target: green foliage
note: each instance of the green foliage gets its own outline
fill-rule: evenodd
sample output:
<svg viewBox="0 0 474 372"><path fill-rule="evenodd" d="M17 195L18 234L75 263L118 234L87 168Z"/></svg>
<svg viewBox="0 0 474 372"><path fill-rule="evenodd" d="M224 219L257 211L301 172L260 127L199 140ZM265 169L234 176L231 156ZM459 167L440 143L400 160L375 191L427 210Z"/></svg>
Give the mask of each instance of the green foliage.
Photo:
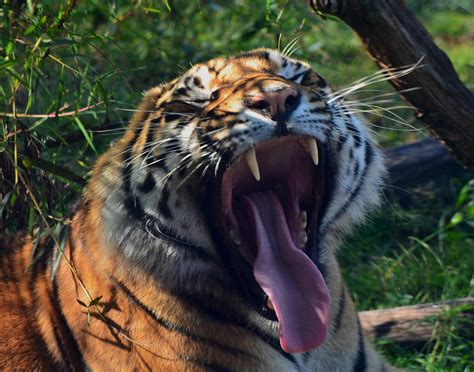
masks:
<svg viewBox="0 0 474 372"><path fill-rule="evenodd" d="M474 295L472 284L474 269L474 215L474 179L461 188L453 181L451 187L453 191L448 203L441 201L439 195L429 194L414 201L415 205L408 210L387 203L376 217L351 239L340 252L340 261L344 269L344 275L351 291L360 309L371 309L379 307L392 307L437 301L470 296ZM381 342L380 346L394 362L401 366L423 368L429 370L463 370L463 366L467 368L474 344L454 333L457 324L466 321L454 310L434 319L435 329L431 341L422 350L416 351ZM389 208L394 208L392 213L388 213ZM368 262L367 257L373 257Z"/></svg>
<svg viewBox="0 0 474 372"><path fill-rule="evenodd" d="M66 235L63 226L97 158L120 135L144 90L175 77L192 64L217 56L263 46L282 49L294 43L293 56L307 60L338 89L377 71L351 30L333 17L322 17L312 14L307 3L284 0L247 1L153 1L97 0L78 2L71 0L17 1L5 0L0 7L0 230L14 231L25 228L48 242L49 249ZM454 188L459 194L457 200L442 201L438 198L415 198L415 206L408 209L389 205L341 251L341 259L346 269L345 274L358 305L363 308L385 307L466 296L472 291L471 285L473 244L472 229L474 206L470 186L463 187ZM411 0L406 3L414 10L450 57L463 80L472 88L474 83L474 57L472 0L442 1ZM453 335L448 325L447 332L438 332L422 352L401 349L393 345L380 345L398 365L435 370L455 369L456 364L465 366L469 358L467 343ZM380 110L369 113L368 118L382 145L389 146L419 138L424 132L408 109L395 109L405 123L400 123L380 116ZM358 97L364 98L393 91L385 82ZM395 101L383 107L404 105L394 97ZM99 304L100 299L85 306L89 309Z"/></svg>

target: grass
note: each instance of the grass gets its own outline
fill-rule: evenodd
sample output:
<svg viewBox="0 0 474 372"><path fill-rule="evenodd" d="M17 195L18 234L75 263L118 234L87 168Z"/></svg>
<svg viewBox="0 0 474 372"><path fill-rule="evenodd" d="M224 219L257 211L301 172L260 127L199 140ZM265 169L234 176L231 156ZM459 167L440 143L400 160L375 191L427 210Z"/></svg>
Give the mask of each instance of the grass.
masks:
<svg viewBox="0 0 474 372"><path fill-rule="evenodd" d="M94 0L85 2L65 1L7 1L0 8L0 230L13 231L23 228L46 237L60 238L67 218L97 157L120 135L143 91L151 86L171 79L194 63L220 55L258 47L282 48L296 40L294 56L307 60L337 88L377 71L351 30L340 22L331 18L324 20L311 13L307 4L288 0L250 1L154 1ZM466 180L451 180L446 192L439 194L431 187L415 190L409 208L391 196L380 212L347 243L340 253L346 279L360 309L388 307L447 299L472 295L473 220L472 213L474 200ZM474 30L472 1L408 0L408 4L451 58L458 73L469 88L474 88ZM379 347L394 364L415 369L469 371L473 345L455 335L450 328L459 319L454 312L439 320L433 340L420 350L405 349L392 344L380 343ZM427 133L408 110L398 110L399 115L420 130L410 131L396 123L373 116L368 117L369 122L392 129L375 129L382 146L393 146L423 137ZM394 91L387 83L376 87L385 92Z"/></svg>
<svg viewBox="0 0 474 372"><path fill-rule="evenodd" d="M386 203L378 214L347 243L340 253L339 259L342 265L345 279L360 310L392 307L439 301L462 297L473 296L474 250L474 180L461 187L457 180L450 180L451 195L444 196L448 201L442 201L439 195L431 194L416 197L410 209L402 208L393 201ZM474 343L460 336L455 332L456 324L464 321L455 310L433 320L435 324L432 340L421 349L404 348L385 342L380 342L378 346L393 363L401 367L438 371L468 371L472 360ZM460 323L465 327L469 325Z"/></svg>

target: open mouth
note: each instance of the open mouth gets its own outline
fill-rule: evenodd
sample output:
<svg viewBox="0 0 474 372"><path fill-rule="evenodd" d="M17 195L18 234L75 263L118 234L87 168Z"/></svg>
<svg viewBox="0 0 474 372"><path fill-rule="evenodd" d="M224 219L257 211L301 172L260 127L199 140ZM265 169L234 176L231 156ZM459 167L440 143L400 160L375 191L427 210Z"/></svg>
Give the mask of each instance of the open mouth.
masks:
<svg viewBox="0 0 474 372"><path fill-rule="evenodd" d="M327 335L330 299L329 292L321 273L310 257L312 249L317 249L317 233L321 209L326 192L325 171L325 151L319 151L316 140L310 137L294 136L285 136L258 144L232 163L217 179L216 184L212 189L214 219L219 235L225 246L225 254L238 275L238 279L261 314L269 319L278 320L280 325L280 344L286 352L304 352L320 346Z"/></svg>

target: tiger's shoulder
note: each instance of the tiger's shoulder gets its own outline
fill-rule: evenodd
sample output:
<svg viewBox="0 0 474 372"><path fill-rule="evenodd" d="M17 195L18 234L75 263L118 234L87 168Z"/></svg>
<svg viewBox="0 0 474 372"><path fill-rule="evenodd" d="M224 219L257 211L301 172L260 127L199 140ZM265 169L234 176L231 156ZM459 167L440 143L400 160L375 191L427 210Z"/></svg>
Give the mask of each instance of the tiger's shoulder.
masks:
<svg viewBox="0 0 474 372"><path fill-rule="evenodd" d="M8 237L0 237L0 312L2 319L2 325L0 329L0 363L2 370L24 370L47 371L61 369L62 365L52 357L58 344L54 341L49 344L41 330L50 327L57 322L54 306L51 300L54 296L47 259L41 259L36 262L33 256L36 247L41 252L42 246L35 247L32 241L28 234L24 233ZM55 324L53 329L60 333L60 328ZM58 335L51 334L51 340Z"/></svg>

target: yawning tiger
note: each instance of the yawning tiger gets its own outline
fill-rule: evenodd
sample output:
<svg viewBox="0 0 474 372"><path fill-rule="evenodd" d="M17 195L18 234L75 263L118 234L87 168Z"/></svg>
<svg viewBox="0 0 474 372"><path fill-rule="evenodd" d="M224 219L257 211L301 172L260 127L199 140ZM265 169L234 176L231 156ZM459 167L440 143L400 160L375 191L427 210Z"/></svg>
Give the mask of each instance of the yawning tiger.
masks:
<svg viewBox="0 0 474 372"><path fill-rule="evenodd" d="M344 235L378 204L380 184L385 172L382 155L360 120L348 111L342 99L331 91L325 80L306 63L295 60L274 50L260 49L230 57L219 58L197 65L173 81L147 91L125 135L99 159L70 226L69 237L57 271L51 281L51 262L44 259L30 270L32 243L27 237L1 248L0 285L0 369L153 370L383 371L389 368L363 335L354 306L343 283L335 255Z"/></svg>

